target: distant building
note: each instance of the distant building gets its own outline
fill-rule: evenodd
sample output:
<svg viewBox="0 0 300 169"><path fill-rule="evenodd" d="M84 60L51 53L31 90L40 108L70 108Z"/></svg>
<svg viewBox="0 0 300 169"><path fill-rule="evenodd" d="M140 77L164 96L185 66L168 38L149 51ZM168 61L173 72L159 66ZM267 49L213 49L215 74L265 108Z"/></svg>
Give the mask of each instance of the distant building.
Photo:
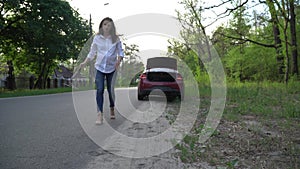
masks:
<svg viewBox="0 0 300 169"><path fill-rule="evenodd" d="M60 87L71 86L72 83L77 83L73 85L79 86L77 85L84 86L85 86L87 81L88 81L88 78L80 74L81 73L74 75L77 77L73 77L73 71L62 65L59 65L58 68L55 69L53 74L52 79L57 79L57 82L58 86L56 87Z"/></svg>
<svg viewBox="0 0 300 169"><path fill-rule="evenodd" d="M6 76L0 76L0 88L4 88L5 86L6 80Z"/></svg>
<svg viewBox="0 0 300 169"><path fill-rule="evenodd" d="M52 78L55 79L55 78L58 79L71 79L71 78L73 75L73 71L69 69L62 65L59 65L58 68L57 67L54 71L54 73Z"/></svg>

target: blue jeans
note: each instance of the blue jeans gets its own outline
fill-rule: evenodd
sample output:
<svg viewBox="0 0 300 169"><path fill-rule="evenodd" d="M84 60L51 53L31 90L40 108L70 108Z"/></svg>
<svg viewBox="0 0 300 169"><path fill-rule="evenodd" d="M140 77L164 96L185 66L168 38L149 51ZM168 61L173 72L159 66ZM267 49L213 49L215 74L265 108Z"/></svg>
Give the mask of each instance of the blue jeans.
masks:
<svg viewBox="0 0 300 169"><path fill-rule="evenodd" d="M114 86L116 78L117 72L115 71L111 73L103 73L97 70L95 71L97 71L95 79L96 87L96 94L97 110L103 113L103 103L104 85L104 80L106 79L107 90L109 95L110 108L116 106L114 105L115 97Z"/></svg>

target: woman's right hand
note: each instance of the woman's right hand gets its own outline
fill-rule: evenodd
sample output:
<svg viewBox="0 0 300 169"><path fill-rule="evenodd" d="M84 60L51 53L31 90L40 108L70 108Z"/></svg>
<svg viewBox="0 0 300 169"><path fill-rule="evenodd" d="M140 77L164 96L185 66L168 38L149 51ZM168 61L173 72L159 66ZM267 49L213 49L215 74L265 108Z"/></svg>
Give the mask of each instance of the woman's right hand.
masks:
<svg viewBox="0 0 300 169"><path fill-rule="evenodd" d="M90 61L89 58L87 58L80 64L79 69L84 68L89 61Z"/></svg>
<svg viewBox="0 0 300 169"><path fill-rule="evenodd" d="M88 61L89 63L89 59L87 57L78 67L78 68L73 75L72 78L74 78L80 73L81 69L85 67L87 63Z"/></svg>
<svg viewBox="0 0 300 169"><path fill-rule="evenodd" d="M86 63L84 62L82 62L78 67L78 68L74 73L72 77L72 78L76 78L76 76L80 74L81 69L85 67Z"/></svg>

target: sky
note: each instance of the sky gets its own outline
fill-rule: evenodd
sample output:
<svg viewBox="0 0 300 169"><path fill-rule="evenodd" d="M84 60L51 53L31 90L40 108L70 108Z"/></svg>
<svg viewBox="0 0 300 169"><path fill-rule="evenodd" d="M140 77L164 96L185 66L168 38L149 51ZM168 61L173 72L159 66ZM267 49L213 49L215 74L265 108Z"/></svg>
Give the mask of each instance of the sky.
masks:
<svg viewBox="0 0 300 169"><path fill-rule="evenodd" d="M158 13L171 15L176 16L175 9L182 9L182 5L179 4L177 0L120 0L67 0L73 8L78 10L83 18L88 19L90 14L92 15L92 22L95 23L93 28L94 28L95 32L100 22L103 18L108 16L115 20L123 18L132 15L144 13Z"/></svg>
<svg viewBox="0 0 300 169"><path fill-rule="evenodd" d="M91 14L93 26L93 31L97 32L100 21L105 17L111 17L115 22L123 18L129 17L133 15L149 13L153 13L162 14L168 15L176 17L175 8L180 10L183 6L179 4L177 0L115 0L68 0L71 6L78 11L83 18L88 20ZM143 53L150 53L142 51L153 50L156 54L158 53L164 55L166 52L168 43L167 41L170 37L147 32L147 33L136 35L126 39L126 44L135 44L139 46L140 53L138 54L141 58L144 63L148 57L143 55ZM117 32L122 34L125 32L119 32L117 26ZM132 25L127 26L132 28Z"/></svg>
<svg viewBox="0 0 300 169"><path fill-rule="evenodd" d="M152 13L169 15L175 18L177 15L175 10L184 11L183 5L179 4L179 0L67 0L73 8L77 10L83 18L89 20L90 14L92 18L93 28L93 32L97 32L100 21L105 17L111 17L115 22L124 18L139 14ZM147 50L155 50L159 50L163 55L167 49L169 36L153 33L146 32L148 33L141 34L127 38L126 42L129 44L137 44L140 51ZM168 27L168 25L164 25L164 23L160 23L156 26ZM118 32L119 28L117 26L117 32L121 34L125 32ZM128 27L132 27L132 25L128 25ZM143 63L145 60L143 58Z"/></svg>

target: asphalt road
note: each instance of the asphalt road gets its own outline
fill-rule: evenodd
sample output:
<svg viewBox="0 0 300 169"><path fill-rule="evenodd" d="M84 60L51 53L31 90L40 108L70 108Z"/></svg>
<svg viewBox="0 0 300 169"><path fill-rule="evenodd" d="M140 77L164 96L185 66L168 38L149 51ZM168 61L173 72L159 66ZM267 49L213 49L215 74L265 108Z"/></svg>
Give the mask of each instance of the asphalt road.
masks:
<svg viewBox="0 0 300 169"><path fill-rule="evenodd" d="M18 168L23 169L40 168L44 169L48 168L55 169L73 168L78 169L84 168L97 154L99 146L94 143L83 130L80 124L75 111L72 93L66 93L62 94L58 94L38 96L12 98L4 99L0 99L0 169L7 169ZM112 126L116 128L125 120L122 117L117 115L118 118L112 122ZM89 94L94 91L82 92L82 96L94 100L94 97ZM105 108L107 113L107 108Z"/></svg>
<svg viewBox="0 0 300 169"><path fill-rule="evenodd" d="M103 125L99 126L95 125L96 113L95 91L92 90L88 91L48 95L0 99L0 169L92 169L96 168L107 169L117 169L146 168L159 169L166 168L179 169L184 168L182 163L174 156L174 149L167 150L156 156L140 158L129 158L134 156L119 155L112 152L123 150L121 147L125 147L137 154L135 144L128 145L123 139L119 139L118 133L137 138L146 138L158 135L170 127L169 122L165 117L164 112L169 111L174 112L174 107L177 103L166 103L164 99L158 98L148 101L138 101L136 97L136 88L116 89L116 120L109 120L109 108L107 94L105 94L104 111L105 120ZM155 147L147 148L142 146L139 156L143 156L143 150L149 150ZM99 144L99 142L106 143L103 145ZM163 138L160 142L165 142Z"/></svg>

